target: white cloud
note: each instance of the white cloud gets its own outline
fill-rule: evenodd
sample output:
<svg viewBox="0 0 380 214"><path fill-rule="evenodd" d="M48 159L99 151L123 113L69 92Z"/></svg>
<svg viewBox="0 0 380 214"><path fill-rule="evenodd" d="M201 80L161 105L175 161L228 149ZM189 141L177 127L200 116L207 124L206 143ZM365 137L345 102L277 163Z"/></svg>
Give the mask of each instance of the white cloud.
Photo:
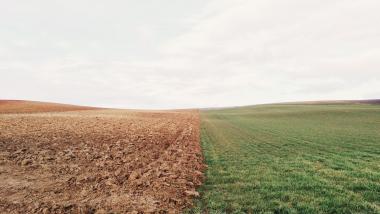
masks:
<svg viewBox="0 0 380 214"><path fill-rule="evenodd" d="M67 1L62 9L44 1L39 4L23 6L7 5L13 12L6 13L0 9L0 23L7 27L0 29L0 83L0 98L33 99L91 105L137 108L175 108L242 105L269 102L322 99L354 99L379 98L380 66L380 28L378 24L380 3L374 0L304 1L300 0L282 1L221 0L192 2L184 1L174 5L169 1L151 5L152 1L118 1L112 4L105 4L100 1L94 1L95 7L88 9L89 1ZM45 16L59 13L44 24L39 23Z"/></svg>

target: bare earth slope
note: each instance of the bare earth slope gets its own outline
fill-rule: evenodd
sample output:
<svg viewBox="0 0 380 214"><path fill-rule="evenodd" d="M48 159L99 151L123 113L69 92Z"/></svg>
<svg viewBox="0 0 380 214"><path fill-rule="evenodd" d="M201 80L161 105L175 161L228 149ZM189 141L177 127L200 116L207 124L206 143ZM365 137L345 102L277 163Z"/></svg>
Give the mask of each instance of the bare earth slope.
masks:
<svg viewBox="0 0 380 214"><path fill-rule="evenodd" d="M12 114L0 114L0 212L10 213L27 212L58 213L131 212L129 213L167 211L176 214L190 205L193 197L197 195L195 188L200 185L203 178L203 160L199 143L199 111L161 111L151 112L120 110L89 110L54 113Z"/></svg>
<svg viewBox="0 0 380 214"><path fill-rule="evenodd" d="M96 109L98 108L84 106L80 106L64 104L53 103L43 102L32 101L18 100L0 100L0 114L3 113L25 113L46 112L61 112L66 111L83 110L87 110Z"/></svg>

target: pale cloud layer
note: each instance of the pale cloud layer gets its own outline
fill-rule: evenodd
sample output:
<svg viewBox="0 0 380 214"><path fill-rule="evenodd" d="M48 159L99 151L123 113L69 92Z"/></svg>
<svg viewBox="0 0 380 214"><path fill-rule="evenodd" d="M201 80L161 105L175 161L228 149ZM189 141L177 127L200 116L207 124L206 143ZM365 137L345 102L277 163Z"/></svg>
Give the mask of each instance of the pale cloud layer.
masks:
<svg viewBox="0 0 380 214"><path fill-rule="evenodd" d="M60 1L46 0L0 1L0 99L26 99L111 107L140 108L178 108L231 106L284 101L332 99L359 99L380 98L380 3L376 0L339 0L319 1L290 0L286 1L272 0L261 1L251 0L175 1L171 0L155 1L110 1L78 0Z"/></svg>

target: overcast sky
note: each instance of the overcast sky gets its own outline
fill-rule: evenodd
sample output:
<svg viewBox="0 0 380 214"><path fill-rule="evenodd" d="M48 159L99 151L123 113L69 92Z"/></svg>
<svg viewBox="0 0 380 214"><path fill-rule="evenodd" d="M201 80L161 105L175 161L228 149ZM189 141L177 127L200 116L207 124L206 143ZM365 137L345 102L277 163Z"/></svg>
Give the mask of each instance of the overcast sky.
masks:
<svg viewBox="0 0 380 214"><path fill-rule="evenodd" d="M155 109L168 108L211 107L245 105L261 103L302 100L357 99L380 98L380 1L376 0L232 0L119 0L21 0L7 1L0 1L0 99L24 99L109 107L140 108Z"/></svg>

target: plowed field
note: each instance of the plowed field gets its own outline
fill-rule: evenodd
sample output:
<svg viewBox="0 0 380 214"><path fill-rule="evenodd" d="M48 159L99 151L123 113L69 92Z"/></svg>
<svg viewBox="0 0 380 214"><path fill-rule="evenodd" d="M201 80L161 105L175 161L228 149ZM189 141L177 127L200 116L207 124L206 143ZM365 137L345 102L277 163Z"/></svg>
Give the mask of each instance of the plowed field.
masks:
<svg viewBox="0 0 380 214"><path fill-rule="evenodd" d="M53 103L41 102L34 101L14 100L0 100L0 113L25 113L46 112L62 112L66 111L83 110L87 110L96 109L98 108L84 106L80 106L64 104Z"/></svg>
<svg viewBox="0 0 380 214"><path fill-rule="evenodd" d="M177 213L189 206L198 194L195 190L202 182L203 160L199 143L199 111L158 111L152 112L120 110L86 110L54 113L10 114L0 114L0 212L11 213L23 213L27 212L44 213L89 213L126 212L135 213L162 212Z"/></svg>

